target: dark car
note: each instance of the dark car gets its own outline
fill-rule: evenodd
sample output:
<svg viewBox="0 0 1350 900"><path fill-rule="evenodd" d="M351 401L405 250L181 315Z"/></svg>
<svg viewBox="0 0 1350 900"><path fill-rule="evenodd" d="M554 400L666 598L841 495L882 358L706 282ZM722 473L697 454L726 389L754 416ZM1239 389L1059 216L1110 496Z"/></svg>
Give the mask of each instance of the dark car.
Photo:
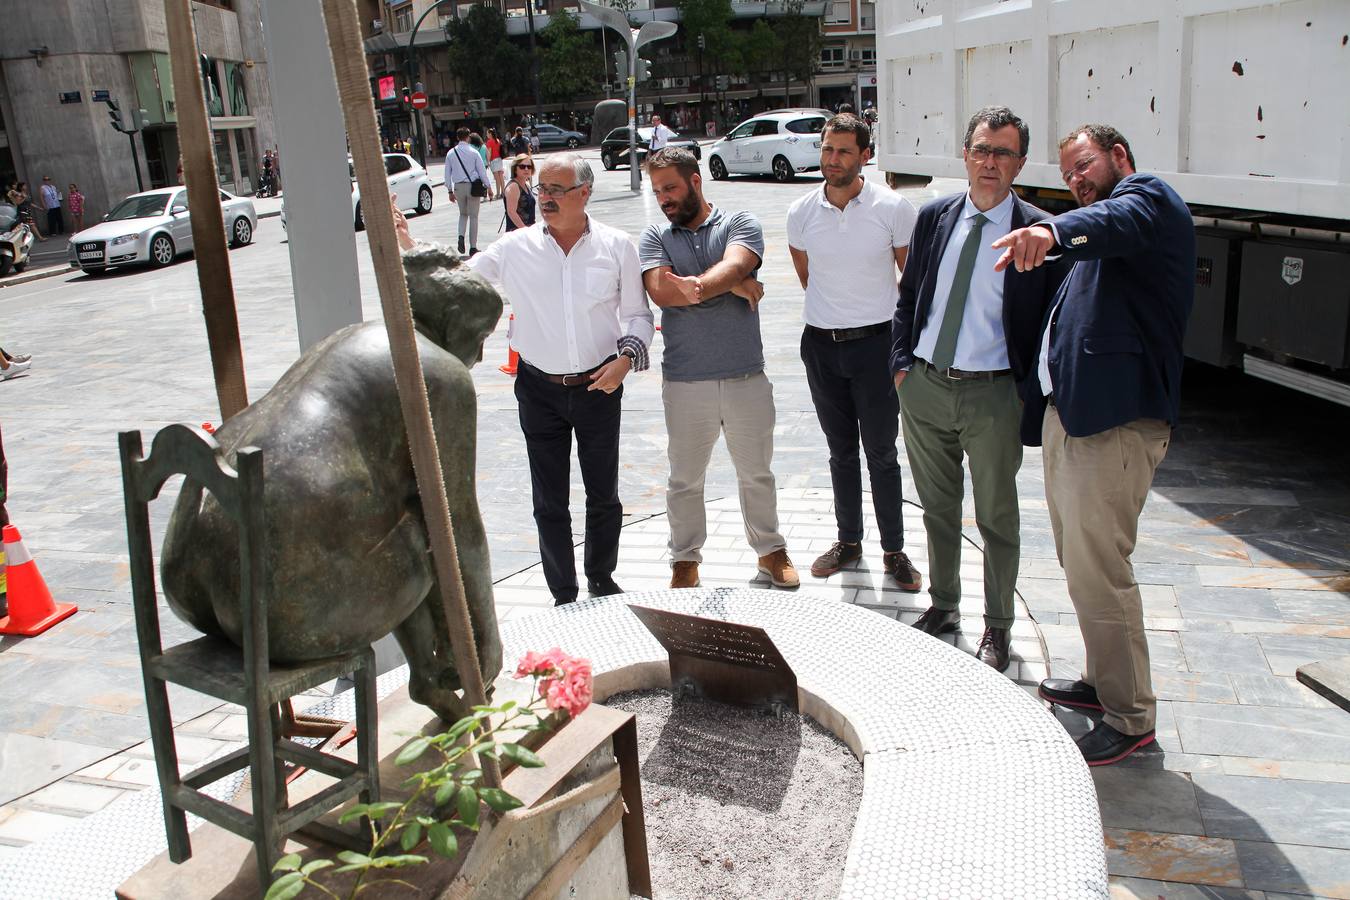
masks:
<svg viewBox="0 0 1350 900"><path fill-rule="evenodd" d="M621 165L629 165L629 129L625 126L612 130L601 143L601 157L604 167L608 170L612 170ZM688 137L673 134L667 142L667 146L679 146L692 152L696 159L701 159L701 150L697 141ZM638 127L637 150L639 165L647 154L652 131L651 127Z"/></svg>

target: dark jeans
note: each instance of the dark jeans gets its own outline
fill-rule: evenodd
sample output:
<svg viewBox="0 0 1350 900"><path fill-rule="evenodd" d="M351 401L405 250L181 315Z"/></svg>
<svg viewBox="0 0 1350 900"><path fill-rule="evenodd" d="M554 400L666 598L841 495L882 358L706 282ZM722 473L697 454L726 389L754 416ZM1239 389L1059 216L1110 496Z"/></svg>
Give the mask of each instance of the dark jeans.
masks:
<svg viewBox="0 0 1350 900"><path fill-rule="evenodd" d="M47 209L47 227L46 232L48 235L65 233L65 229L62 211L60 207Z"/></svg>
<svg viewBox="0 0 1350 900"><path fill-rule="evenodd" d="M590 580L611 576L617 565L622 508L617 489L622 386L611 394L587 390L585 386L563 386L548 382L521 365L516 381L515 394L531 472L533 504L545 579L555 600L574 600L578 593L569 504L572 433L576 433L577 451L586 498L584 573Z"/></svg>
<svg viewBox="0 0 1350 900"><path fill-rule="evenodd" d="M839 541L858 543L864 534L859 440L866 455L874 505L883 552L892 552L903 548L902 487L897 448L899 404L889 367L890 330L852 341L837 342L806 329L801 339L801 353L815 410L830 451L830 468Z"/></svg>

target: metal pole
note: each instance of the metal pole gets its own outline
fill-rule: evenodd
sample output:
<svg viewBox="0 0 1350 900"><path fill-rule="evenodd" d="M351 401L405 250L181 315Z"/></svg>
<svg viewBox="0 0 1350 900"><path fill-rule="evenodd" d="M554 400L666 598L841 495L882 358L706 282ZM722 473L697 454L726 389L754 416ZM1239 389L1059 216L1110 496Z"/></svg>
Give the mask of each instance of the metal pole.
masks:
<svg viewBox="0 0 1350 900"><path fill-rule="evenodd" d="M630 142L629 151L630 177L630 190L635 193L640 191L641 171L637 160L636 87L637 51L635 39L636 33L630 29L627 42L629 69L628 77L629 97L628 103L629 109L628 121Z"/></svg>
<svg viewBox="0 0 1350 900"><path fill-rule="evenodd" d="M435 10L446 3L456 2L456 0L436 0L417 20L410 34L408 43L404 50L404 65L410 92L416 83L416 72L414 52L415 38L424 20ZM410 103L410 114L414 115L414 132L417 139L413 155L424 168L426 164L426 149L425 132L421 111L412 108ZM457 20L457 7L452 6L454 13Z"/></svg>
<svg viewBox="0 0 1350 900"><path fill-rule="evenodd" d="M137 187L138 193L144 190L135 141L135 132L126 132L131 145L131 151L137 183Z"/></svg>

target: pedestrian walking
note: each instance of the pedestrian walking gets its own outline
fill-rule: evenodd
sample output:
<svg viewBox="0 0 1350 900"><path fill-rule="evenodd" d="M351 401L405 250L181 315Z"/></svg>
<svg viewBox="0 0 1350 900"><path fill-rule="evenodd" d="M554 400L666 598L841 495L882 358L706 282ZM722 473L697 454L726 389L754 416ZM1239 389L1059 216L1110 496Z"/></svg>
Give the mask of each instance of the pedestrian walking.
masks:
<svg viewBox="0 0 1350 900"><path fill-rule="evenodd" d="M489 151L481 135L475 132L470 134L469 141L470 145L474 148L482 159L485 167L489 166L490 156ZM487 189L485 199L490 200L499 195L499 191L493 191L493 182L485 178L484 182Z"/></svg>
<svg viewBox="0 0 1350 900"><path fill-rule="evenodd" d="M47 231L48 235L65 233L65 226L62 208L63 197L49 175L44 175L40 189L40 195L42 206L46 213Z"/></svg>
<svg viewBox="0 0 1350 900"><path fill-rule="evenodd" d="M578 588L569 505L571 448L574 434L586 500L584 568L589 594L608 595L623 592L614 580L623 510L617 489L623 380L631 370L646 370L650 343L654 334L653 317L644 294L637 253L626 233L589 217L586 208L595 180L589 164L573 153L550 156L539 172L540 213L548 228L518 228L469 261L474 272L498 286L510 297L516 318L512 345L521 353L515 390L531 474L533 505L544 577L557 605L576 600Z"/></svg>
<svg viewBox="0 0 1350 900"><path fill-rule="evenodd" d="M511 180L507 184L503 193L503 199L506 215L505 230L508 232L533 225L535 221L536 201L531 184L531 179L534 173L534 158L525 153L513 159L511 166Z"/></svg>
<svg viewBox="0 0 1350 900"><path fill-rule="evenodd" d="M444 182L452 200L457 204L459 211L457 238L458 253L466 253L465 237L467 232L470 257L477 252L478 223L481 200L487 196L487 173L482 158L468 141L470 134L469 128L461 127L455 132L458 142L447 156L444 171Z"/></svg>
<svg viewBox="0 0 1350 900"><path fill-rule="evenodd" d="M518 126L514 130L512 135L508 143L509 150L512 155L526 154L530 152L530 143L528 138L524 134L522 127Z"/></svg>
<svg viewBox="0 0 1350 900"><path fill-rule="evenodd" d="M74 234L84 230L84 224L83 220L85 199L75 183L71 183L68 187L66 198L72 220Z"/></svg>
<svg viewBox="0 0 1350 900"><path fill-rule="evenodd" d="M661 149L665 148L669 140L673 135L671 129L665 125L659 115L652 116L652 133L649 142L649 151L653 153Z"/></svg>
<svg viewBox="0 0 1350 900"><path fill-rule="evenodd" d="M921 210L895 311L891 365L900 399L905 447L923 513L928 542L931 605L913 625L931 636L960 629L964 460L968 466L974 499L976 524L983 540L984 631L975 653L979 660L1002 672L1010 665L1010 637L1020 553L1020 514L1015 478L1022 462L1019 389L1032 372L1041 319L1063 275L1057 267L996 273L994 241L1012 230L1046 219L1049 215L1016 197L1010 187L1026 161L1030 129L1007 107L985 107L970 119L963 144L968 190L930 202Z"/></svg>
<svg viewBox="0 0 1350 900"><path fill-rule="evenodd" d="M529 149L532 154L538 153L541 147L541 142L537 126L531 124L529 132Z"/></svg>
<svg viewBox="0 0 1350 900"><path fill-rule="evenodd" d="M764 372L764 359L757 308L764 290L754 275L761 265L764 243L760 222L749 212L727 213L709 203L702 194L698 160L684 148L669 147L648 156L646 164L652 189L669 223L648 226L641 238L639 251L647 293L662 310L663 356L663 396L670 466L667 499L673 588L699 586L698 571L707 534L704 486L712 451L720 435L724 435L736 472L746 539L758 557L758 568L777 587L794 588L801 584L778 526L775 480L771 470L775 416L772 386Z"/></svg>
<svg viewBox="0 0 1350 900"><path fill-rule="evenodd" d="M1156 176L1138 173L1129 143L1116 128L1092 123L1073 130L1060 143L1060 167L1066 185L1081 208L1010 233L993 244L1006 249L995 268L1033 269L1057 257L1057 265L1070 267L1041 331L1035 378L1029 379L1022 425L1023 441L1042 446L1046 496L1054 539L1086 650L1086 664L1080 680L1048 679L1040 685L1040 696L1052 702L1103 711L1101 723L1076 741L1089 766L1112 764L1155 740L1156 709L1140 591L1131 563L1141 511L1179 415L1184 333L1194 300L1196 266L1194 221L1188 208L1172 188Z"/></svg>
<svg viewBox="0 0 1350 900"><path fill-rule="evenodd" d="M501 140L495 128L489 128L485 144L489 151L488 162L489 170L492 174L498 194L503 195L505 188L504 161L504 148Z"/></svg>
<svg viewBox="0 0 1350 900"><path fill-rule="evenodd" d="M870 158L870 129L858 118L845 114L829 119L822 133L821 168L826 183L794 201L787 213L788 243L793 264L805 294L800 350L815 411L827 443L837 530L836 542L812 564L811 575L824 578L861 559L864 530L859 443L866 458L873 506L878 525L884 574L903 590L917 593L923 580L904 551L901 473L897 448L899 408L889 366L891 321L897 300L898 267L903 269L917 212L899 193L862 178L862 169Z"/></svg>

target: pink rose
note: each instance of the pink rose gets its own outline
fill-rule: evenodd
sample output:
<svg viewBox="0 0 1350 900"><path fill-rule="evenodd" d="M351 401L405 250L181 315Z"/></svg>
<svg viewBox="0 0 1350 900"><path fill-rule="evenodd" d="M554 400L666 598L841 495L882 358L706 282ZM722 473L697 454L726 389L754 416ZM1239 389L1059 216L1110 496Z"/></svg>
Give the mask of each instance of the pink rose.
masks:
<svg viewBox="0 0 1350 900"><path fill-rule="evenodd" d="M540 696L544 698L549 709L565 711L570 717L574 718L582 713L591 703L593 690L591 665L588 660L566 657L560 667L561 671L560 676L543 680L540 685Z"/></svg>
<svg viewBox="0 0 1350 900"><path fill-rule="evenodd" d="M535 676L548 676L559 671L561 662L568 658L559 647L555 647L544 653L529 651L520 659L515 675L516 679Z"/></svg>

